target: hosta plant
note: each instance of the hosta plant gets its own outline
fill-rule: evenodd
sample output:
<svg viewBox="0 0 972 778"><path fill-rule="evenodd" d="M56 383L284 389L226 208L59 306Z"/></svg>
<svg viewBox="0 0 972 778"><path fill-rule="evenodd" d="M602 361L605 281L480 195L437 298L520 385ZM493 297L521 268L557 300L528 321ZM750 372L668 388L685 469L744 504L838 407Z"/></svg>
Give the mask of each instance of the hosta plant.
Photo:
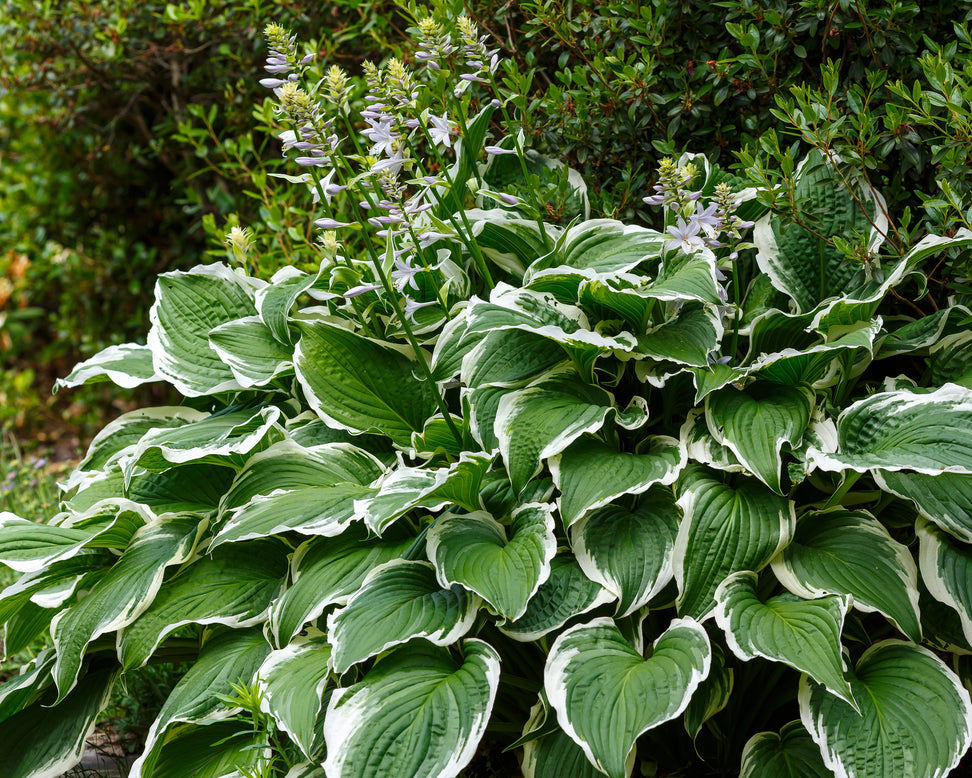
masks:
<svg viewBox="0 0 972 778"><path fill-rule="evenodd" d="M49 627L52 645L0 688L0 764L6 777L57 776L79 759L86 737L119 677L147 663L188 662L189 668L154 721L131 776L457 777L484 743L510 747L528 778L677 774L943 776L956 767L972 741L969 654L972 648L972 355L966 308L903 315L894 288L949 252L972 247L972 233L926 237L903 254L881 254L888 223L881 194L845 175L839 159L812 153L799 170L800 223L762 212L756 192L699 157L664 162L650 203L665 209L665 233L581 215L567 228L544 224L538 202L504 193L495 160L518 159L520 195L536 180L510 114L492 139L496 61L467 19L456 29L419 19L423 71L394 62L367 70L370 109L364 117L349 116L338 69L315 88L301 86L302 60L290 35L272 26L269 88L278 92L284 144L305 172L290 177L321 201L320 271L284 270L267 281L221 263L163 275L158 281L147 344L113 347L77 367L62 383L167 381L186 397L184 404L128 412L104 427L67 483L59 512L44 523L6 513L0 520L0 561L22 575L0 594L6 653L16 653ZM248 236L237 229L229 243L245 259Z"/></svg>

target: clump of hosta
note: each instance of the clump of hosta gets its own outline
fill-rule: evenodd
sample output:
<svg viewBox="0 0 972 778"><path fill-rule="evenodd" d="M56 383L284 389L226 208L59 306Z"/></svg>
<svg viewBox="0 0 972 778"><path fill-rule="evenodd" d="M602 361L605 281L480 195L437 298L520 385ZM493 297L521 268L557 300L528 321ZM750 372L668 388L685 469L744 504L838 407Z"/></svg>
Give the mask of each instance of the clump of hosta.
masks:
<svg viewBox="0 0 972 778"><path fill-rule="evenodd" d="M5 652L16 654L49 628L51 646L0 687L0 764L9 776L55 776L79 760L86 737L119 677L150 662L189 662L188 670L159 713L131 776L457 776L485 743L510 747L525 777L672 774L942 776L957 766L972 740L968 653L972 653L972 403L969 310L954 307L907 317L885 302L898 284L947 251L968 251L972 233L926 237L899 259L884 258L880 195L814 155L800 168L795 195L808 209L801 225L762 211L758 192L698 156L664 163L652 201L668 214L663 232L599 218L560 228L540 222L538 203L490 188L489 140L528 164L511 117L495 88L495 55L469 20L417 19L418 70L394 61L366 69L365 112L354 116L351 80L334 68L317 84L304 84L306 61L291 33L271 26L268 87L277 95L284 147L317 209L317 273L288 269L267 280L249 275L254 247L242 227L226 237L231 260L160 277L146 345L117 346L78 366L62 383L167 381L187 398L183 405L132 411L107 424L67 483L59 512L51 518L0 516L0 560L22 576L0 594ZM862 274L845 249L863 235L874 272Z"/></svg>

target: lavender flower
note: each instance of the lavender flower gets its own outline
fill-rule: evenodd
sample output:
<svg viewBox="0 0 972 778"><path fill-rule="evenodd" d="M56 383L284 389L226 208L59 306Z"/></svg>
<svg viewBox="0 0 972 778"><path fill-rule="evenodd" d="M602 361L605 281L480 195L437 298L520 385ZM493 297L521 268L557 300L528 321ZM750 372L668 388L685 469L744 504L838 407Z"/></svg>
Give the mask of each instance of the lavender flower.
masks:
<svg viewBox="0 0 972 778"><path fill-rule="evenodd" d="M676 221L676 225L667 227L667 231L672 237L666 242L666 248L670 250L680 249L688 253L698 248L705 248L705 243L698 233L702 230L699 222L690 219L687 223L680 215Z"/></svg>
<svg viewBox="0 0 972 778"><path fill-rule="evenodd" d="M429 121L431 125L428 129L429 135L436 146L441 145L451 148L452 144L452 136L458 133L453 129L446 113L443 113L441 117L433 115L429 115Z"/></svg>
<svg viewBox="0 0 972 778"><path fill-rule="evenodd" d="M414 315L419 309L438 304L437 301L418 302L406 295L404 298L406 302L404 312L406 317L414 321Z"/></svg>
<svg viewBox="0 0 972 778"><path fill-rule="evenodd" d="M412 267L400 259L395 259L394 264L395 268L391 273L391 278L397 281L404 279L405 281L401 288L412 288L418 290L418 286L414 277L418 273L422 272L423 268Z"/></svg>
<svg viewBox="0 0 972 778"><path fill-rule="evenodd" d="M416 60L425 64L433 70L439 70L444 66L447 59L455 50L450 37L432 17L426 17L419 21L419 29L420 39L418 49L415 55Z"/></svg>

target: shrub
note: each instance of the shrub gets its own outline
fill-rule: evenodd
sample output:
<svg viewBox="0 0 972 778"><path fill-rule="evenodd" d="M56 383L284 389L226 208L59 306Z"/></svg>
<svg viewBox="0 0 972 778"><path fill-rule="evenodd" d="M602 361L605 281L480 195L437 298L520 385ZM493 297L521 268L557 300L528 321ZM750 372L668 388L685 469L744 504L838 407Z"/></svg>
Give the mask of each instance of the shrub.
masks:
<svg viewBox="0 0 972 778"><path fill-rule="evenodd" d="M271 25L269 67L296 184L316 205L321 240L301 252L321 259L313 269L285 268L268 280L253 275L255 245L241 226L227 236L232 260L163 274L156 285L148 343L112 347L78 366L63 384L169 382L187 401L125 414L104 428L69 481L60 512L42 525L8 513L0 521L0 560L23 575L0 594L8 651L50 625L54 646L0 688L0 762L14 775L55 774L73 763L117 676L147 663L191 663L158 715L133 775L457 776L484 738L520 748L524 774L537 777L680 771L773 775L796 763L805 774L943 775L956 767L972 741L967 652L972 650L967 578L972 454L967 308L956 303L927 314L894 296L929 263L972 247L972 231L911 240L893 232L882 196L855 167L817 149L791 168L753 167L742 180L700 155L664 160L648 204L661 208L663 230L580 216L565 227L546 222L540 170L557 166L525 151L507 101L496 101L498 63L468 18L448 20L416 19L420 69L396 61L367 69L363 121L352 114L348 80L340 68L308 81L303 53L285 29Z"/></svg>

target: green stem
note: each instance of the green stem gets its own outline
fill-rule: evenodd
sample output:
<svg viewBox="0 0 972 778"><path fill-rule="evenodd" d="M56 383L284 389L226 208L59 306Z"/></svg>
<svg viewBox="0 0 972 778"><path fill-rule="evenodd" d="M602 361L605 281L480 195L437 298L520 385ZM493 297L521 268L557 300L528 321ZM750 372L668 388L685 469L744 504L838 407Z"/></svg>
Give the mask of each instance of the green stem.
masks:
<svg viewBox="0 0 972 778"><path fill-rule="evenodd" d="M488 288L493 289L495 285L485 259L473 236L471 227L466 216L464 208L460 202L458 212L467 236L467 244L473 256L474 261ZM448 167L437 147L429 135L425 126L420 124L420 127L427 144L432 150L450 190L454 190L454 182L448 171ZM446 216L458 233L463 234L463 230L459 226L455 219L455 214L450 213ZM415 150L411 142L407 141L413 158L417 157Z"/></svg>
<svg viewBox="0 0 972 778"><path fill-rule="evenodd" d="M524 179L524 186L530 193L533 199L537 193L531 187L527 186L529 174L525 163L525 152L516 133L512 131L511 135ZM545 246L548 250L552 250L554 245L547 234L541 216L540 204L538 199L534 199L533 206L537 213L536 221ZM512 121L506 107L506 101L500 99L500 109L504 117L505 126L512 127ZM492 70L489 74L490 84L494 94L498 96L500 92Z"/></svg>
<svg viewBox="0 0 972 778"><path fill-rule="evenodd" d="M822 507L824 511L839 504L847 493L861 477L863 473L852 471L845 475L841 484Z"/></svg>

